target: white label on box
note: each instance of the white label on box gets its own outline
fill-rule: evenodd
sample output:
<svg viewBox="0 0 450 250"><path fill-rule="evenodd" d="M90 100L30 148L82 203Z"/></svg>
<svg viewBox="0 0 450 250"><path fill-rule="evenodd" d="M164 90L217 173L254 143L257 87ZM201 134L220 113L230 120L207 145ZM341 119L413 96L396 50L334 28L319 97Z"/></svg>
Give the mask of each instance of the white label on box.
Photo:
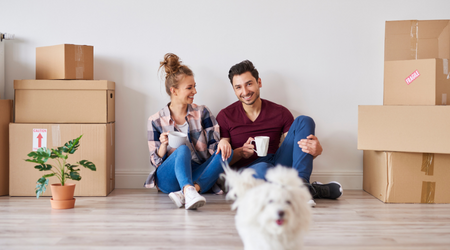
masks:
<svg viewBox="0 0 450 250"><path fill-rule="evenodd" d="M448 59L443 59L443 74L448 75Z"/></svg>
<svg viewBox="0 0 450 250"><path fill-rule="evenodd" d="M32 151L36 151L40 148L43 147L47 147L47 129L33 129L33 147Z"/></svg>

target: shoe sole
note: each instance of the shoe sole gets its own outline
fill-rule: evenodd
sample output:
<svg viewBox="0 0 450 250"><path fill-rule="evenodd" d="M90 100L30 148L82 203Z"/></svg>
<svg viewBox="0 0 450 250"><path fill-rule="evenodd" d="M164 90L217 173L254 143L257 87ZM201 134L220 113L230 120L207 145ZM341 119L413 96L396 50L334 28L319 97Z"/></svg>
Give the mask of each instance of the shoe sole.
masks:
<svg viewBox="0 0 450 250"><path fill-rule="evenodd" d="M313 200L309 200L308 203L308 205L312 206L310 207L315 207L316 205L315 201Z"/></svg>
<svg viewBox="0 0 450 250"><path fill-rule="evenodd" d="M206 201L207 200L201 199L199 199L195 201L191 204L185 204L185 209L188 210L192 210L196 209L205 205Z"/></svg>
<svg viewBox="0 0 450 250"><path fill-rule="evenodd" d="M169 197L175 204L178 208L181 208L185 205L183 204L182 204L178 198L174 193L170 193L169 196Z"/></svg>

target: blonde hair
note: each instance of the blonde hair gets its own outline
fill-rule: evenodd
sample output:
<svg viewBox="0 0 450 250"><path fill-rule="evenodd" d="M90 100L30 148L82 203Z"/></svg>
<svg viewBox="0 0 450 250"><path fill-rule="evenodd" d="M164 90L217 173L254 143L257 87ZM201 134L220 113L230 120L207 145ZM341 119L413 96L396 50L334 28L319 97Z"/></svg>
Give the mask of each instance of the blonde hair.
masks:
<svg viewBox="0 0 450 250"><path fill-rule="evenodd" d="M164 60L160 62L159 71L163 67L166 74L165 77L165 86L167 94L171 96L170 88L172 87L177 88L180 81L186 76L193 76L193 73L191 69L182 63L178 56L172 53L168 53L164 55Z"/></svg>

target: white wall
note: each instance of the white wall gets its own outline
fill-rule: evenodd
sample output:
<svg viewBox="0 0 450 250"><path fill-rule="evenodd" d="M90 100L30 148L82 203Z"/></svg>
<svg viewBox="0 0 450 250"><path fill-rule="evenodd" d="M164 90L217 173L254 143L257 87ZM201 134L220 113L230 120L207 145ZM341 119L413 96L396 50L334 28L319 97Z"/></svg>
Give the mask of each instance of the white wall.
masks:
<svg viewBox="0 0 450 250"><path fill-rule="evenodd" d="M362 152L357 150L357 105L382 105L383 86L384 26L386 20L423 19L450 19L450 1L415 1L339 1L333 0L311 1L230 1L202 1L198 0L142 1L95 0L83 1L20 1L0 0L0 32L16 33L16 39L5 44L6 80L6 98L13 99L13 79L35 79L35 47L66 43L94 45L95 59L95 78L116 81L116 186L120 188L140 187L150 169L146 138L146 123L149 116L159 110L169 101L157 71L160 61L167 52L176 53L194 71L198 89L195 103L206 104L215 113L236 99L227 78L227 72L231 66L245 59L252 60L260 73L263 84L261 96L286 106L295 116L302 114L312 116L317 124L316 133L324 148L323 154L315 162L312 180L340 180L346 189L360 189L362 185Z"/></svg>

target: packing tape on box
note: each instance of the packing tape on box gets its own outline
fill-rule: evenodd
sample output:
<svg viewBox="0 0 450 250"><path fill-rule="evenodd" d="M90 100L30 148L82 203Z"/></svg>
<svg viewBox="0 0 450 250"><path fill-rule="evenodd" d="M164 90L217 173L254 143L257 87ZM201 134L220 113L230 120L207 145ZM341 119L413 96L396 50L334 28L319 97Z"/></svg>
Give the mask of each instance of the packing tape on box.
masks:
<svg viewBox="0 0 450 250"><path fill-rule="evenodd" d="M82 45L75 45L75 53L76 71L76 79L83 79L84 71L84 62L83 49Z"/></svg>
<svg viewBox="0 0 450 250"><path fill-rule="evenodd" d="M432 176L434 173L434 154L432 153L423 153L421 171L425 173L425 175L427 175Z"/></svg>
<svg viewBox="0 0 450 250"><path fill-rule="evenodd" d="M60 147L61 145L61 139L60 126L58 125L52 125L52 137L53 147Z"/></svg>
<svg viewBox="0 0 450 250"><path fill-rule="evenodd" d="M443 59L443 74L446 75L447 75L447 79L450 79L450 75L448 69L448 59Z"/></svg>
<svg viewBox="0 0 450 250"><path fill-rule="evenodd" d="M411 26L410 35L411 39L410 40L410 44L411 56L417 60L418 54L417 56L418 49L417 51L418 45L418 37L419 27L418 20L411 20Z"/></svg>
<svg viewBox="0 0 450 250"><path fill-rule="evenodd" d="M436 203L434 202L435 194L435 188L436 184L435 182L431 182L423 181L422 184L422 188L421 203Z"/></svg>

